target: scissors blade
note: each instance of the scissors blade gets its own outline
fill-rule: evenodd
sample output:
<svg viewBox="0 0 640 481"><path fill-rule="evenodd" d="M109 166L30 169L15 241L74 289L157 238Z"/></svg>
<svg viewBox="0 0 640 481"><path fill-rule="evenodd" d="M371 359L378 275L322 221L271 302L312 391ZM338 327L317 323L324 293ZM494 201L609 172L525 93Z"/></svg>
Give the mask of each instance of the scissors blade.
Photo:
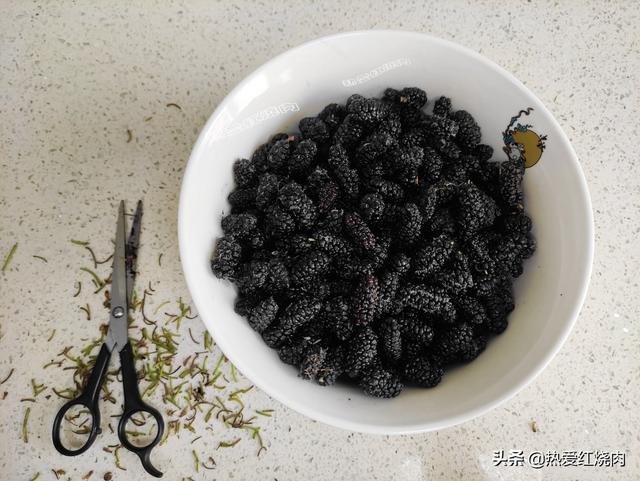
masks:
<svg viewBox="0 0 640 481"><path fill-rule="evenodd" d="M142 212L142 201L139 200L135 211L129 236L126 245L126 258L127 280L127 298L129 303L131 303L134 283L136 275L136 266L139 243L140 232Z"/></svg>
<svg viewBox="0 0 640 481"><path fill-rule="evenodd" d="M113 265L111 285L111 294L110 298L111 306L109 326L106 343L111 352L115 349L119 351L128 343L128 324L127 283L126 260L125 229L124 201L120 201L115 242L115 251L113 259Z"/></svg>

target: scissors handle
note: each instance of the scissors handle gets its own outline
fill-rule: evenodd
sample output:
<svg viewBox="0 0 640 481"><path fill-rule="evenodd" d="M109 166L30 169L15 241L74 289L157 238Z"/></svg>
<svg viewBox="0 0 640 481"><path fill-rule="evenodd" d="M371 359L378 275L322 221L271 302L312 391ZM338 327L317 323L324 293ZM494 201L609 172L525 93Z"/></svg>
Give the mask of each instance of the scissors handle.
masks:
<svg viewBox="0 0 640 481"><path fill-rule="evenodd" d="M119 422L118 429L118 437L125 448L138 455L145 470L154 477L162 477L163 473L153 466L150 459L151 450L161 441L164 430L164 423L161 414L155 409L142 401L138 387L138 381L136 373L132 349L128 342L120 352L121 367L123 380L124 394L124 411ZM126 428L127 422L137 413L145 413L154 418L157 426L157 430L155 438L148 444L144 446L137 446L131 443L127 437Z"/></svg>
<svg viewBox="0 0 640 481"><path fill-rule="evenodd" d="M54 420L52 432L53 443L58 452L67 456L76 456L86 451L93 443L97 435L101 432L100 427L99 396L101 387L108 369L111 354L107 346L103 344L100 350L84 391L76 398L64 404L57 414ZM92 417L91 427L84 445L79 448L74 450L66 448L61 441L61 435L62 423L67 412L74 406L83 406L88 410Z"/></svg>

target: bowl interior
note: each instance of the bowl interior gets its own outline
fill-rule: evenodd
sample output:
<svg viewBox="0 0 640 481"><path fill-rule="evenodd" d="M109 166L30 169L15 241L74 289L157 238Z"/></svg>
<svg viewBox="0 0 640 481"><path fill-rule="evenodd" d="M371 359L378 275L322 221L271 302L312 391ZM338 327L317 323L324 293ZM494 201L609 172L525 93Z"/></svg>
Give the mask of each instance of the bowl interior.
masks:
<svg viewBox="0 0 640 481"><path fill-rule="evenodd" d="M436 429L460 422L481 413L509 397L539 373L565 340L583 301L590 272L593 239L590 203L583 175L568 140L546 108L517 80L479 55L445 41L416 33L376 31L341 35L317 40L280 55L250 75L225 98L204 128L190 158L181 193L179 221L180 251L186 280L199 313L222 350L241 371L267 393L292 408L315 419L348 429L384 433L401 433ZM380 400L367 397L354 388L343 386L324 388L298 378L295 369L285 365L233 309L234 287L210 274L209 261L216 238L221 234L220 219L228 209L226 197L233 187L231 164L239 157L249 157L254 149L278 131L296 131L300 118L315 114L329 102L343 102L353 93L379 96L386 87L415 86L426 89L431 103L442 94L452 98L454 108L470 110L482 128L483 142L495 147L495 159L506 159L502 132L522 109L534 108L516 120L544 139L546 146L538 163L525 172L526 209L533 219L538 248L515 285L516 310L511 314L509 328L490 343L487 349L475 362L447 373L440 385L431 390L407 389L395 400Z"/></svg>

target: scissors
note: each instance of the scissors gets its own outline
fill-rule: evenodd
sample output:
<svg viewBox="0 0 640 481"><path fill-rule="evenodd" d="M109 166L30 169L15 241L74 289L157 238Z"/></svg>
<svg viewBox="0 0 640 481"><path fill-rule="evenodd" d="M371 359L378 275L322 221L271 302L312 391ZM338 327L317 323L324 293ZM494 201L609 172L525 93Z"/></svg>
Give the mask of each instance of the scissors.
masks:
<svg viewBox="0 0 640 481"><path fill-rule="evenodd" d="M128 336L128 307L131 300L136 272L135 267L139 240L142 211L142 202L138 201L129 237L125 240L125 221L124 200L119 204L111 287L111 301L108 331L84 390L78 397L64 404L54 419L52 434L54 447L63 455L76 456L86 451L93 443L97 435L101 433L99 403L100 391L107 372L111 354L119 351L124 392L124 410L118 425L118 438L125 448L138 455L145 470L154 477L162 477L162 473L153 466L150 460L151 449L161 440L164 429L164 423L161 415L157 410L143 402L139 392L132 348ZM74 450L67 449L61 442L61 426L67 411L76 405L86 408L92 417L91 427L84 445ZM136 446L129 441L126 429L127 422L137 413L144 413L156 420L157 432L154 439L145 446Z"/></svg>

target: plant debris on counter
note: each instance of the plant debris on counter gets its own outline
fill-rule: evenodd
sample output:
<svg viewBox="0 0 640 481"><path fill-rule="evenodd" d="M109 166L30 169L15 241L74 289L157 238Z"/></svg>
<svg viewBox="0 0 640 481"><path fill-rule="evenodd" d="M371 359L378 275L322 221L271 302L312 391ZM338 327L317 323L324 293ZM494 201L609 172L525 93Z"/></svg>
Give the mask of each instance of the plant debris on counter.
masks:
<svg viewBox="0 0 640 481"><path fill-rule="evenodd" d="M271 409L250 410L242 396L254 387L246 384L239 386L235 368L217 349L209 333L194 335L196 326L187 322L196 318L191 309L181 298L159 302L153 311L152 301L157 291L150 282L141 295L135 291L130 307L129 336L133 349L143 398L153 398L153 403L164 406L161 410L166 427L161 446L174 436L192 436L194 441L210 435L212 440L207 447L201 446L202 463L197 452L193 451L199 465L211 470L215 465L211 453L218 445L234 446L243 440L253 440L258 455L266 449L259 420ZM55 396L46 395L47 399L73 399L79 394L91 371L99 348L106 336L109 308L109 290L103 288L110 283L110 279L102 277L97 269L107 261L98 262L87 241L70 241L88 252L96 270L85 267L79 267L80 272L89 273L96 289L90 296L99 296L98 301L105 308L102 313L91 315L90 304L96 302L87 296L85 305L78 307L87 313L88 320L103 318L104 323L87 328L87 333L95 332L97 336L84 338L84 344L62 346L43 368L55 367L72 373L72 385L48 387L31 378L32 398L24 399L34 402L38 396L50 389ZM117 388L113 393L110 385L120 374L120 368L108 371L102 389L102 400L120 407L122 395ZM75 415L67 414L66 420L77 434L87 433L89 420L81 412ZM120 444L116 444L103 449L113 454L115 467L124 470L119 455ZM22 424L23 441L28 443L30 407L26 407ZM117 421L119 415L107 416L103 414L103 428L114 432L111 417ZM144 435L145 420L133 420L139 431L132 431L131 435ZM76 281L73 298L78 298L81 292L81 283ZM51 344L56 332L54 328L46 342ZM0 383L6 382L13 373L13 368ZM54 470L56 476L64 474L64 470ZM112 473L106 473L104 479L110 478Z"/></svg>
<svg viewBox="0 0 640 481"><path fill-rule="evenodd" d="M489 339L505 330L513 307L512 280L523 272L523 261L535 252L530 218L525 214L522 181L525 169L522 160L492 161L493 149L481 143L480 127L466 110L453 110L451 100L443 96L434 101L432 113L426 113L427 94L419 88L389 89L379 99L353 95L344 104L329 104L316 116L299 120L300 134L278 133L255 151L250 159L239 159L232 168L236 187L228 196L232 212L221 219L224 236L217 241L210 267L216 276L232 281L239 290L235 308L279 355L282 361L297 367L301 377L328 386L341 379L358 384L366 394L386 398L397 396L406 384L430 388L439 383L447 366L473 361L485 348Z"/></svg>
<svg viewBox="0 0 640 481"><path fill-rule="evenodd" d="M15 243L11 248L9 252L6 257L1 269L3 273L7 270L14 256L18 246L18 243Z"/></svg>

